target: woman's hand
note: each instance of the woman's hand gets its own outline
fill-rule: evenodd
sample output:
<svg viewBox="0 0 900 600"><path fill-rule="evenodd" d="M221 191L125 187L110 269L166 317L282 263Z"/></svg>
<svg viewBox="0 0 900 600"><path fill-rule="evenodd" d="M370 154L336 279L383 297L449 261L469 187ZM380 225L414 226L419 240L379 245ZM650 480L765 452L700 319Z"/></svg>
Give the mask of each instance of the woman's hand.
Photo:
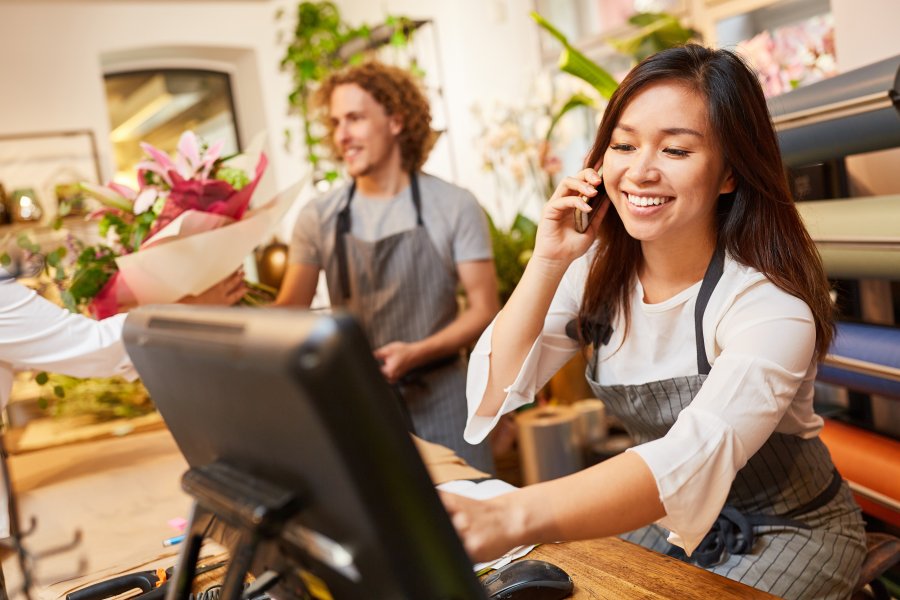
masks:
<svg viewBox="0 0 900 600"><path fill-rule="evenodd" d="M501 496L487 500L476 500L455 494L439 491L440 496L455 528L463 543L465 549L473 562L483 562L497 559L509 550L519 544L514 533L517 529L514 525L517 520L515 510L508 506Z"/></svg>
<svg viewBox="0 0 900 600"><path fill-rule="evenodd" d="M575 208L588 213L592 210L585 200L598 194L596 187L603 182L596 170L589 168L583 170L574 176L565 178L559 185L544 207L538 229L533 257L555 262L570 263L586 252L596 237L601 222L610 206L607 199L596 208L597 214L592 217L589 227L583 234L575 231Z"/></svg>
<svg viewBox="0 0 900 600"><path fill-rule="evenodd" d="M244 273L242 268L235 272L210 288L196 296L192 295L186 296L179 300L178 303L189 304L222 305L227 306L235 304L246 294L247 288L244 279Z"/></svg>

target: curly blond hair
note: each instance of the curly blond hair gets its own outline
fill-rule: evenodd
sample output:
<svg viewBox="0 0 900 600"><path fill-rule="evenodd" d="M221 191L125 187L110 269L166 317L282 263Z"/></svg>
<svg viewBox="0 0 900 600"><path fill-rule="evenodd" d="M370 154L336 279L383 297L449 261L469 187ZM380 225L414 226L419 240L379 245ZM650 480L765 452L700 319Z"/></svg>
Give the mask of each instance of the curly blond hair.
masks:
<svg viewBox="0 0 900 600"><path fill-rule="evenodd" d="M314 102L328 131L325 142L338 157L333 139L334 127L327 115L332 93L337 86L345 84L354 84L365 90L383 107L389 116L399 116L404 126L397 139L401 154L402 166L405 171L416 171L420 170L434 144L436 137L430 126L431 114L429 103L418 81L408 71L375 61L346 68L329 76L315 93Z"/></svg>

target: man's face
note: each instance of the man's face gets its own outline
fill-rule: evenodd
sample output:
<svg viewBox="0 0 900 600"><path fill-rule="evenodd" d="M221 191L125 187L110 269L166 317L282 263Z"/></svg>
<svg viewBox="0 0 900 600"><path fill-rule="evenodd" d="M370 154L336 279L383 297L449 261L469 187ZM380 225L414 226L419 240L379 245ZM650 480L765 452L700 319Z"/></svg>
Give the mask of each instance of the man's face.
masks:
<svg viewBox="0 0 900 600"><path fill-rule="evenodd" d="M398 116L389 116L384 109L366 90L355 84L343 84L336 87L330 97L330 119L334 129L333 138L334 144L346 166L348 174L354 178L370 175L387 167L394 152L400 157L396 139L402 128Z"/></svg>

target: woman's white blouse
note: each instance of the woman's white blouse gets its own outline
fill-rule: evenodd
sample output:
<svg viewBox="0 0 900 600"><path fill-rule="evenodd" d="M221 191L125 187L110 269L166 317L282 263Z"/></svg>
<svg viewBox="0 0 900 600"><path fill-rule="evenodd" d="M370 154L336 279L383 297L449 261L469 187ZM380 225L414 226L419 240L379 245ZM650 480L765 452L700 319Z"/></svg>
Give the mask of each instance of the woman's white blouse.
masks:
<svg viewBox="0 0 900 600"><path fill-rule="evenodd" d="M79 377L99 377L122 376L133 380L137 376L122 342L122 331L125 315L118 315L101 321L97 321L71 313L46 300L28 288L14 282L0 282L0 406L5 406L9 399L14 370L44 370Z"/></svg>
<svg viewBox="0 0 900 600"><path fill-rule="evenodd" d="M692 553L714 522L723 505L736 474L774 432L814 438L824 423L813 411L815 327L811 312L804 302L778 288L757 271L726 257L724 272L709 301L702 323L707 358L712 368L700 391L663 438L631 448L646 462L653 474L667 514L658 523L672 532L668 540ZM601 348L596 377L602 385L631 385L698 374L693 314L700 281L658 305L644 303L642 286L637 281L632 297L628 337L622 340L622 325L616 324L610 342ZM565 334L565 325L578 314L591 256L586 255L571 264L552 301L542 330L516 378L505 386L508 395L496 417L474 415L487 385L493 324L481 336L470 358L467 383L468 419L464 436L471 444L483 440L501 415L533 401L535 392L581 348Z"/></svg>

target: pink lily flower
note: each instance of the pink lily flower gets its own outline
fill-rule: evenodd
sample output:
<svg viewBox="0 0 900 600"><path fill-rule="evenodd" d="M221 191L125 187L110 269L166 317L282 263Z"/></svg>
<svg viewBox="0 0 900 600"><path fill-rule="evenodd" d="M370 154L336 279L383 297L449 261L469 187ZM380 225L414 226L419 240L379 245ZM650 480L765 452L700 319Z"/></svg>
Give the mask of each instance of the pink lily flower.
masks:
<svg viewBox="0 0 900 600"><path fill-rule="evenodd" d="M138 166L139 169L150 171L158 174L171 187L172 181L168 174L169 171L175 169L175 165L167 154L144 142L140 142L140 147L153 159L150 161L142 161Z"/></svg>
<svg viewBox="0 0 900 600"><path fill-rule="evenodd" d="M84 182L79 184L80 189L106 206L128 212L132 211L133 203L131 199L111 188L112 184L108 187Z"/></svg>
<svg viewBox="0 0 900 600"><path fill-rule="evenodd" d="M135 200L133 208L135 214L142 214L151 208L159 195L158 190L152 187L148 187L141 191Z"/></svg>
<svg viewBox="0 0 900 600"><path fill-rule="evenodd" d="M137 192L129 187L118 183L113 181L112 181L107 184L107 187L124 198L133 202L137 196Z"/></svg>
<svg viewBox="0 0 900 600"><path fill-rule="evenodd" d="M200 176L202 180L206 181L215 163L220 157L222 149L224 146L224 140L217 141L207 151L201 166L201 172Z"/></svg>

